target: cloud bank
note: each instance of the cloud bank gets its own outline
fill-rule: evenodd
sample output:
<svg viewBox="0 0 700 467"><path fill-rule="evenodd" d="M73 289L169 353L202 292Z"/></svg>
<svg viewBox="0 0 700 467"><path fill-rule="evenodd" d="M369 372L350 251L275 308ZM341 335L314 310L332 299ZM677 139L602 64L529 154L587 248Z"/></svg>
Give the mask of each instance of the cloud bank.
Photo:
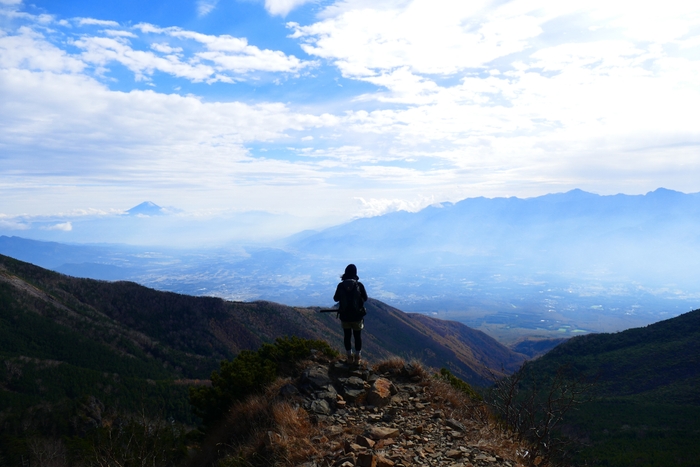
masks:
<svg viewBox="0 0 700 467"><path fill-rule="evenodd" d="M376 2L348 0L319 5L296 0L266 0L256 21L271 30L286 27L286 35L275 40L218 33L202 28L147 22L122 23L108 18L66 17L38 11L16 0L0 1L0 176L1 213L10 216L53 213L78 208L110 209L151 199L192 211L207 209L263 210L307 217L310 226L402 209L415 210L431 204L474 196L530 196L579 187L596 193L643 193L663 186L687 192L699 191L700 157L700 35L700 6L675 0L658 5L595 1L428 2L423 0ZM222 5L202 0L193 14L203 18ZM283 19L294 11L294 22Z"/></svg>

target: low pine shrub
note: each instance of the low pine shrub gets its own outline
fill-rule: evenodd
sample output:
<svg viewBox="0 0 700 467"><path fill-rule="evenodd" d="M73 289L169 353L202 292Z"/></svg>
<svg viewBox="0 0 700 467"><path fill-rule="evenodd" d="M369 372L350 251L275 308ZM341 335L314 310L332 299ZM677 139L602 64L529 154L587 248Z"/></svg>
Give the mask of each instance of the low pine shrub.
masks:
<svg viewBox="0 0 700 467"><path fill-rule="evenodd" d="M339 354L324 341L304 339L294 336L292 337L279 338L272 344L263 344L258 351L243 350L234 360L221 362L219 371L214 371L211 376L212 387L203 386L190 388L190 401L196 415L202 418L205 427L210 428L224 417L234 402L244 400L247 396L260 393L279 376L290 376L301 361L309 358L316 351L332 359Z"/></svg>
<svg viewBox="0 0 700 467"><path fill-rule="evenodd" d="M435 377L444 381L448 383L449 385L463 393L471 399L475 401L481 401L483 400L480 394L477 393L469 384L453 375L449 370L445 368L441 368L440 373L435 375Z"/></svg>

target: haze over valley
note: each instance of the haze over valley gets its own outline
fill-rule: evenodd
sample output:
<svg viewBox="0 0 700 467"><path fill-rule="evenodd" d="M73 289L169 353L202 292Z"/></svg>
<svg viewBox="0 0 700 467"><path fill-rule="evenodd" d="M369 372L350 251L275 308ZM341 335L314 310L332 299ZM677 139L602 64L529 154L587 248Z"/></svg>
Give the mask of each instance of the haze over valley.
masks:
<svg viewBox="0 0 700 467"><path fill-rule="evenodd" d="M692 271L700 261L700 195L659 189L644 195L600 196L578 190L532 198L471 198L455 203L443 203L412 213L405 211L356 220L318 231L307 231L269 242L226 244L217 248L180 248L115 244L75 244L42 242L7 236L0 238L1 253L70 275L110 280L132 280L157 289L243 301L266 300L298 306L328 306L340 272L349 261L357 264L371 296L403 310L456 320L510 343L523 336L570 337L580 333L617 331L647 324L691 310L700 300L700 288ZM147 233L152 225L177 225L177 217L153 204L145 203L121 215L98 221L114 235L121 231L131 239Z"/></svg>

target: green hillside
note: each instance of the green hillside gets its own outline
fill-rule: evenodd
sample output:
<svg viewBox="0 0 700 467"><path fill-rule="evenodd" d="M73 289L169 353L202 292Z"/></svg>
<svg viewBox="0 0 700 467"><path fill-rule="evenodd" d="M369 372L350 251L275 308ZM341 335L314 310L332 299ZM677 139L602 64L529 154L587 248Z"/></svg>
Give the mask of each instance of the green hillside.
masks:
<svg viewBox="0 0 700 467"><path fill-rule="evenodd" d="M535 374L552 374L563 365L569 365L578 374L591 375L596 381L596 393L593 401L584 405L568 419L568 432L584 442L585 447L579 457L579 461L595 465L614 466L696 466L700 457L700 343L700 309L675 318L639 328L613 334L599 334L576 337L560 345L541 358L525 365Z"/></svg>

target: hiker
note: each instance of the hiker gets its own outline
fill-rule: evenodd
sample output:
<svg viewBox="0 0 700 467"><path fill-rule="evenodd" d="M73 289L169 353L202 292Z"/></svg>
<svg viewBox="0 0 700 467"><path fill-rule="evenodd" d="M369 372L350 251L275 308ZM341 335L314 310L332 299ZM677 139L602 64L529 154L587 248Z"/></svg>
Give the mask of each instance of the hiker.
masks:
<svg viewBox="0 0 700 467"><path fill-rule="evenodd" d="M333 300L339 303L339 315L344 332L344 344L347 354L347 363L361 364L361 355L362 345L361 332L364 326L364 316L366 312L364 305L368 298L364 285L359 280L357 273L357 267L353 264L349 264L345 269L345 273L341 276L342 282L338 284ZM355 353L353 357L351 340L354 335Z"/></svg>

